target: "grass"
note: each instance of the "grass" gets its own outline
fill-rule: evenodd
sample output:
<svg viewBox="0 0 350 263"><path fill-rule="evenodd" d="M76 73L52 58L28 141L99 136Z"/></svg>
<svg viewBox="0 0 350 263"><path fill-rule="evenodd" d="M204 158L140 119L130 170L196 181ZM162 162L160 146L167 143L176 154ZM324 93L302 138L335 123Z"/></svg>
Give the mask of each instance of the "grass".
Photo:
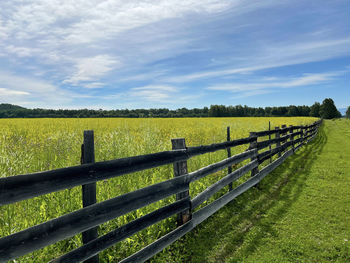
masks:
<svg viewBox="0 0 350 263"><path fill-rule="evenodd" d="M188 234L161 254L157 255L153 260L159 262L262 262L350 262L350 120L344 120L325 121L316 139L295 154L262 181L260 189L253 188L242 195L197 227L193 232Z"/></svg>
<svg viewBox="0 0 350 263"><path fill-rule="evenodd" d="M95 143L96 161L100 161L172 149L170 139L184 137L188 146L193 146L226 141L226 127L231 125L231 139L247 137L250 131L266 130L270 119L272 126L310 124L316 119L309 118L185 118L183 119L0 119L0 177L8 176L75 165L79 164L83 130L93 129L95 133ZM0 207L0 238L81 208L81 187L75 187L69 189L8 205ZM173 177L171 164L162 167L115 178L97 183L97 198L99 202ZM174 216L133 236L100 254L101 262L116 262L138 250L173 229L176 224ZM17 262L46 262L75 248L81 246L81 234L17 259ZM101 235L175 200L171 197L113 220L100 226L99 233ZM166 261L181 262L192 260L191 255L184 254L182 250L182 242L178 242L167 250L168 254L162 253L153 260L162 262ZM223 159L227 153L222 151L192 158L188 163L189 171L193 171L199 168ZM191 185L190 196L194 196L225 175L224 171L199 180ZM246 145L231 149L233 155L246 149Z"/></svg>

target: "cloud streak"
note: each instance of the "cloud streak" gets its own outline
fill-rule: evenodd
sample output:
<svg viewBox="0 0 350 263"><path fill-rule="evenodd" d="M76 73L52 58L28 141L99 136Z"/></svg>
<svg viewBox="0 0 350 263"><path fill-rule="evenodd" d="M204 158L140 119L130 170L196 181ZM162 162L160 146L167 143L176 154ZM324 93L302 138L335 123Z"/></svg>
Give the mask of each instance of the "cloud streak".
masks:
<svg viewBox="0 0 350 263"><path fill-rule="evenodd" d="M288 79L281 79L276 77L270 78L273 80L266 79L260 82L244 83L227 83L210 86L205 89L215 91L228 91L234 93L236 98L240 98L245 97L254 96L278 91L282 89L299 87L303 87L315 85L319 85L331 82L334 78L345 74L349 72L349 70L341 70L343 71L321 73L303 74L302 76Z"/></svg>
<svg viewBox="0 0 350 263"><path fill-rule="evenodd" d="M246 56L246 66L237 68L232 68L194 73L192 74L175 76L168 78L164 78L163 81L173 83L184 83L203 79L243 74L249 74L258 71L275 68L299 64L309 63L337 57L348 54L350 54L350 38L346 38L328 41L307 42L297 45L291 43L282 47L279 45L272 44L259 55L253 54L253 56L249 55Z"/></svg>

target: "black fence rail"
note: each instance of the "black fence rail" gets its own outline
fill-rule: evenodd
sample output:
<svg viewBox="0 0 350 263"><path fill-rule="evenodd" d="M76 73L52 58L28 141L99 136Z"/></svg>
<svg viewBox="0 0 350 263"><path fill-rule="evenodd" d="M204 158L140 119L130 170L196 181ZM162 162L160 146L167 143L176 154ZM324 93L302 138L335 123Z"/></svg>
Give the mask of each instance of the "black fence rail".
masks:
<svg viewBox="0 0 350 263"><path fill-rule="evenodd" d="M288 157L315 137L322 120L306 126L277 127L273 130L251 132L249 137L236 140L230 140L229 127L227 137L228 141L209 145L193 147L186 147L184 139L172 139L173 150L144 155L101 162L94 162L94 152L93 131L84 131L84 143L82 147L82 165L48 171L10 177L0 178L0 205L5 205L72 187L82 185L83 197L83 208L0 239L0 262L14 259L80 233L83 233L83 245L51 261L54 262L78 262L86 260L90 262L98 262L98 254L102 251L140 231L160 221L177 214L177 228L120 262L144 262L184 235L235 198L257 184L268 174L281 164ZM96 182L102 180L140 171L164 165L174 163L174 178L98 203L96 203ZM97 231L98 225L168 197L176 194L176 199L174 203L167 205L122 226L98 238ZM228 158L190 173L187 172L187 160L194 156L227 149ZM228 168L228 174L191 199L189 195L190 183L221 170ZM230 187L228 192L204 207L194 212L194 210L227 185ZM230 148L245 144L249 144L246 151L231 157ZM236 188L232 189L232 183L251 171L251 177ZM233 171L232 166L249 159L248 163ZM268 160L271 161L259 171L259 165ZM258 137L270 136L268 140L258 141ZM278 159L271 160L276 154Z"/></svg>

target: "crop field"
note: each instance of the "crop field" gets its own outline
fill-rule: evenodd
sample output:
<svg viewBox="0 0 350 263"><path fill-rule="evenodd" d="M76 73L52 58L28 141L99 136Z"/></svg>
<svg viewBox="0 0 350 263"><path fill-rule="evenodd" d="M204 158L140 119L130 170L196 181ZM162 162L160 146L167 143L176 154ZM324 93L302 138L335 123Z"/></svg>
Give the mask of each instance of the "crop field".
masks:
<svg viewBox="0 0 350 263"><path fill-rule="evenodd" d="M0 119L0 177L11 176L33 172L55 169L80 164L81 148L84 130L94 130L95 138L95 158L96 162L162 151L171 150L171 138L185 138L187 146L195 146L226 141L226 127L231 126L231 140L250 136L248 132L267 130L269 120L272 127L285 125L305 125L314 122L316 118L297 117L291 118L263 118L190 118L168 119L96 119ZM0 207L0 237L6 236L73 211L82 207L81 186L49 194L32 199ZM97 198L99 202L173 177L173 165L166 165L161 167L102 181L97 183ZM100 255L101 262L116 262L135 252L176 227L175 216L144 230L133 236L104 251ZM57 243L20 258L15 262L46 262L82 245L81 234ZM104 234L120 226L169 203L173 202L175 198L171 197L108 222L99 227L99 235ZM188 161L188 168L190 172L228 157L226 151L220 151L215 153L194 157ZM223 176L225 170L192 183L190 194L193 197ZM232 154L240 153L246 149L247 145L232 148ZM164 261L164 257L155 257L155 261L159 260Z"/></svg>

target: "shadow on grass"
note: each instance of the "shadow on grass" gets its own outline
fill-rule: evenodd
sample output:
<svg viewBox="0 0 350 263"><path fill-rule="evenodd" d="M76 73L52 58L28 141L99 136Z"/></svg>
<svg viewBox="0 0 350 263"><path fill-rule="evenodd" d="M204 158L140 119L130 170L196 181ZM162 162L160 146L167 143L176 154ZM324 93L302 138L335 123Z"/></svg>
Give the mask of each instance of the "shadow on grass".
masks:
<svg viewBox="0 0 350 263"><path fill-rule="evenodd" d="M237 255L236 258L253 253L258 246L262 245L263 239L266 235L276 236L273 224L283 218L291 206L299 197L303 190L304 186L312 165L322 151L327 139L324 129L324 125L322 125L316 138L307 145L302 147L296 154L290 157L279 167L265 178L260 184L260 190L254 188L250 189L208 219L187 235L173 248L182 250L183 257L180 261L173 259L170 261L177 262L225 262L232 256ZM252 227L260 229L254 233L254 238L247 238L249 232ZM235 262L234 256L230 262ZM269 215L264 219L265 213Z"/></svg>

